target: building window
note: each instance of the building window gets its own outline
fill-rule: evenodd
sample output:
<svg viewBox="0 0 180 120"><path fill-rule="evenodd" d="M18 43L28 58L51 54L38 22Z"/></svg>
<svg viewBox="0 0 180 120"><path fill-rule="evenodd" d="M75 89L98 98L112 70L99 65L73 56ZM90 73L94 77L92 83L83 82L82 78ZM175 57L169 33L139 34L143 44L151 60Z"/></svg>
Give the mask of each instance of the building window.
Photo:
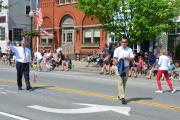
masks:
<svg viewBox="0 0 180 120"><path fill-rule="evenodd" d="M173 35L176 34L180 33L180 22L175 23L177 24L177 27L173 29L170 30L169 34Z"/></svg>
<svg viewBox="0 0 180 120"><path fill-rule="evenodd" d="M100 42L100 30L98 29L96 29L92 32L94 33L93 36L93 42L97 44Z"/></svg>
<svg viewBox="0 0 180 120"><path fill-rule="evenodd" d="M74 34L70 33L67 33L67 42L72 42L72 37L73 39L72 35Z"/></svg>
<svg viewBox="0 0 180 120"><path fill-rule="evenodd" d="M51 44L52 44L53 39L49 39L48 43Z"/></svg>
<svg viewBox="0 0 180 120"><path fill-rule="evenodd" d="M42 40L42 44L46 44L47 43L47 39L42 39L41 42Z"/></svg>
<svg viewBox="0 0 180 120"><path fill-rule="evenodd" d="M26 5L26 15L29 15L30 9L31 9L29 5Z"/></svg>
<svg viewBox="0 0 180 120"><path fill-rule="evenodd" d="M67 34L63 33L63 42L65 43L66 36L65 35Z"/></svg>
<svg viewBox="0 0 180 120"><path fill-rule="evenodd" d="M21 41L22 39L22 37L23 29L19 28L13 28L13 41Z"/></svg>
<svg viewBox="0 0 180 120"><path fill-rule="evenodd" d="M76 3L78 1L76 0L59 0L59 4L65 4Z"/></svg>
<svg viewBox="0 0 180 120"><path fill-rule="evenodd" d="M91 29L88 29L84 30L84 42L82 43L86 43L84 44L89 43L90 45L91 41L92 35L92 30Z"/></svg>
<svg viewBox="0 0 180 120"><path fill-rule="evenodd" d="M0 23L5 23L6 21L6 16L0 16Z"/></svg>
<svg viewBox="0 0 180 120"><path fill-rule="evenodd" d="M50 38L47 36L42 36L41 43L42 44L47 45L51 45L52 43L52 38Z"/></svg>
<svg viewBox="0 0 180 120"><path fill-rule="evenodd" d="M1 27L0 28L0 41L4 41L5 39L5 28Z"/></svg>
<svg viewBox="0 0 180 120"><path fill-rule="evenodd" d="M100 42L100 30L98 29L85 29L84 32L84 39L83 43L86 44L99 44Z"/></svg>
<svg viewBox="0 0 180 120"><path fill-rule="evenodd" d="M0 12L2 12L2 1L0 1Z"/></svg>

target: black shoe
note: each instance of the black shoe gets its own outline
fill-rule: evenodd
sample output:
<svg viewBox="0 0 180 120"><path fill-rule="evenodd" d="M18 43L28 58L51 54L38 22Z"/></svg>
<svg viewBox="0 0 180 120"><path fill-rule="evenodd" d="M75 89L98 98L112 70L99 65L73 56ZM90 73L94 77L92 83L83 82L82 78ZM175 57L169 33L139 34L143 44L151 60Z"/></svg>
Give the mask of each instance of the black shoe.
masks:
<svg viewBox="0 0 180 120"><path fill-rule="evenodd" d="M25 89L27 90L31 90L32 88L33 87L29 86Z"/></svg>
<svg viewBox="0 0 180 120"><path fill-rule="evenodd" d="M18 87L18 90L22 90L22 87Z"/></svg>
<svg viewBox="0 0 180 120"><path fill-rule="evenodd" d="M104 72L100 72L99 74L104 74Z"/></svg>
<svg viewBox="0 0 180 120"><path fill-rule="evenodd" d="M121 98L121 103L125 105L126 103L127 105L127 102L125 98Z"/></svg>
<svg viewBox="0 0 180 120"><path fill-rule="evenodd" d="M118 95L118 99L121 100L121 99Z"/></svg>

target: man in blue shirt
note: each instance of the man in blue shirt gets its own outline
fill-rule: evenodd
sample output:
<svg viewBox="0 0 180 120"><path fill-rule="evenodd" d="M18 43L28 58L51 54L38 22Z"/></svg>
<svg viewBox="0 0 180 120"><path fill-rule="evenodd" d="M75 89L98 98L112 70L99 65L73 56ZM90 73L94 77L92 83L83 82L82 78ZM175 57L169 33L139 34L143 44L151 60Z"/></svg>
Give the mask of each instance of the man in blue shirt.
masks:
<svg viewBox="0 0 180 120"><path fill-rule="evenodd" d="M31 60L31 52L29 48L27 47L28 45L28 41L25 39L24 38L21 42L21 46L19 47L13 46L12 43L11 45L9 40L6 40L7 44L8 44L10 49L15 53L16 61L17 78L17 80L18 90L22 90L22 75L24 74L25 81L26 85L26 89L29 90L33 89L32 88L30 84L30 80L29 82L30 79L29 74L30 70L29 69L29 65L32 61Z"/></svg>

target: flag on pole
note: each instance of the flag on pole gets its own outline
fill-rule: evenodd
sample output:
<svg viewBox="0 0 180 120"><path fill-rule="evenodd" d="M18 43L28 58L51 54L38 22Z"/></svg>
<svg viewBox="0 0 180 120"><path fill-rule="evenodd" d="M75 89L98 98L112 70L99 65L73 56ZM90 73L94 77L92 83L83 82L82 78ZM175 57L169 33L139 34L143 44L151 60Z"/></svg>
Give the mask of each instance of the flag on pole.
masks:
<svg viewBox="0 0 180 120"><path fill-rule="evenodd" d="M45 30L41 28L40 29L40 35L43 36L52 36L54 35Z"/></svg>
<svg viewBox="0 0 180 120"><path fill-rule="evenodd" d="M42 25L43 21L42 15L42 11L40 5L39 4L39 0L38 1L37 6L35 14L36 14L37 24L37 29Z"/></svg>

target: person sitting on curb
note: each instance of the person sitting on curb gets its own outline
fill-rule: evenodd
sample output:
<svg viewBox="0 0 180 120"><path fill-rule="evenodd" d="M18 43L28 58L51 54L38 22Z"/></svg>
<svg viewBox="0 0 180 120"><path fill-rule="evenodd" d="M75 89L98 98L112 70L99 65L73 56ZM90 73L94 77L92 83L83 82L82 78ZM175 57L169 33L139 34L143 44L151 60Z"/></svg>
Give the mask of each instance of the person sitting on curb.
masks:
<svg viewBox="0 0 180 120"><path fill-rule="evenodd" d="M69 71L70 68L71 70L72 65L72 61L69 55L67 54L64 55L65 57L64 61L63 59L62 67L63 67L62 71Z"/></svg>

